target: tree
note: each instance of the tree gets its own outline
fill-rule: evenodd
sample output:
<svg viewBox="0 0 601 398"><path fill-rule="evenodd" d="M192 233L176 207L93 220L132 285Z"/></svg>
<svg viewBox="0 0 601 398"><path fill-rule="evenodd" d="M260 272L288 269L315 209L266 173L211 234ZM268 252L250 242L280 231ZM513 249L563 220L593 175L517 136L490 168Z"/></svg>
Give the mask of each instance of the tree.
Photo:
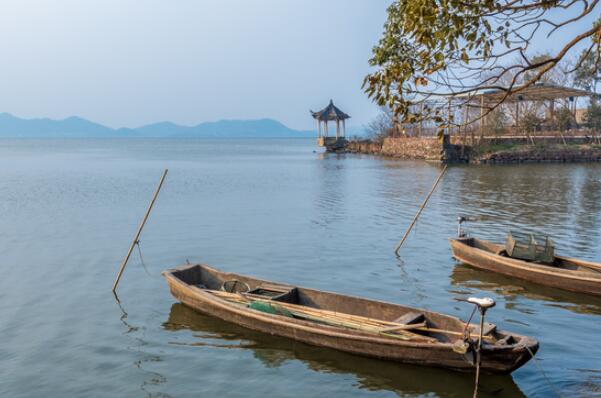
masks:
<svg viewBox="0 0 601 398"><path fill-rule="evenodd" d="M381 141L384 137L390 136L394 128L394 120L392 111L388 108L384 107L380 107L380 113L371 121L365 127L369 138L377 141Z"/></svg>
<svg viewBox="0 0 601 398"><path fill-rule="evenodd" d="M497 103L487 104L484 116L505 101L507 97L541 81L579 45L586 45L585 54L600 54L601 23L584 24L583 20L594 11L600 0L490 0L472 1L450 0L396 0L389 8L382 38L374 48L370 64L377 69L365 78L363 86L368 95L380 105L388 105L403 122L413 122L424 119L434 120L440 127L455 124L448 102L449 97L459 95L464 103L470 101L471 95L486 89L502 90L505 94ZM568 25L579 32L569 39L557 52L544 56L529 55L532 39L541 35L557 37L559 31ZM412 112L416 105L424 101L437 104L424 113ZM581 56L574 68L579 68L585 60ZM467 123L475 121L481 117L480 113Z"/></svg>
<svg viewBox="0 0 601 398"><path fill-rule="evenodd" d="M489 129L496 135L500 135L505 129L508 123L508 118L506 114L502 108L498 106L498 108L492 111L487 119L487 124Z"/></svg>
<svg viewBox="0 0 601 398"><path fill-rule="evenodd" d="M575 121L571 111L567 108L561 108L555 112L555 116L557 127L561 133L573 127Z"/></svg>
<svg viewBox="0 0 601 398"><path fill-rule="evenodd" d="M598 83L601 79L601 69L599 68L601 64L600 58L601 52L596 53L583 51L580 57L581 59L580 67L574 71L574 85L588 91L596 91Z"/></svg>
<svg viewBox="0 0 601 398"><path fill-rule="evenodd" d="M594 102L592 102L588 108L585 117L585 122L588 126L588 127L597 132L601 132L601 106Z"/></svg>
<svg viewBox="0 0 601 398"><path fill-rule="evenodd" d="M521 123L524 129L528 132L533 133L538 130L539 130L542 122L542 120L536 113L532 112L527 112L523 117Z"/></svg>

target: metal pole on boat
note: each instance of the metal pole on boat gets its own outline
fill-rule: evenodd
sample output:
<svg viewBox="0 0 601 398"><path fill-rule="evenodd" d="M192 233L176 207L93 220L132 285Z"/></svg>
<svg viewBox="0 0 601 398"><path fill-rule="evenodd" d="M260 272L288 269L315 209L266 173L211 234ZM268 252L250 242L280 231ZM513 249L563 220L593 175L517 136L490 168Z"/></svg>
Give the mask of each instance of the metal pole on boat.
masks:
<svg viewBox="0 0 601 398"><path fill-rule="evenodd" d="M398 255L400 249L404 243L409 234L422 212L436 188L447 169L448 165L445 165L443 169L436 180L432 188L422 204L410 225L400 242L399 242L395 248L395 254Z"/></svg>
<svg viewBox="0 0 601 398"><path fill-rule="evenodd" d="M480 313L479 337L476 355L476 367L475 386L474 391L473 398L477 398L477 396L479 385L479 379L481 363L481 353L483 337L484 321L486 311L490 308L494 307L496 303L493 299L489 298L478 298L470 297L467 301L477 306Z"/></svg>
<svg viewBox="0 0 601 398"><path fill-rule="evenodd" d="M158 195L168 172L168 169L165 169L163 173L159 183L152 197L152 199L146 212L139 226L135 236L123 261L113 286L112 290L114 294L128 261L135 246L139 242L139 238L146 222L152 209Z"/></svg>

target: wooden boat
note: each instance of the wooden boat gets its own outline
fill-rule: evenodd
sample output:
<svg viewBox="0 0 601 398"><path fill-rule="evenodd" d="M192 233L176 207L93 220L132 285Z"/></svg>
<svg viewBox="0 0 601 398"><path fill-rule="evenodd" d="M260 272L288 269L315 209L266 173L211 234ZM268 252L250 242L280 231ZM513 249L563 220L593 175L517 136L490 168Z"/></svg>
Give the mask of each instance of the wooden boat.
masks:
<svg viewBox="0 0 601 398"><path fill-rule="evenodd" d="M313 346L298 347L298 343L290 339L274 338L269 334L253 331L208 315L203 314L178 302L172 304L167 320L162 325L166 331L178 332L185 329L191 332L191 336L178 340L178 344L197 347L196 335L211 336L208 341L203 342L203 346L219 349L230 346L250 353L268 368L277 369L292 361L299 361L310 371L324 374L352 376L359 390L389 392L395 396L448 397L472 397L474 386L474 376L468 373L450 372L440 368L406 365L388 361L376 361L366 357L349 358L349 354ZM514 398L526 398L512 377L500 375L488 375L483 383L487 391L501 392L492 395L497 398L509 397Z"/></svg>
<svg viewBox="0 0 601 398"><path fill-rule="evenodd" d="M404 306L266 281L237 274L218 271L206 265L185 265L163 272L172 294L182 303L200 312L255 330L292 339L306 343L361 355L411 364L434 366L467 371L475 370L474 350L479 332L479 326L464 323L460 319L437 313ZM508 374L523 365L535 354L538 348L538 342L532 338L499 330L492 324L485 323L483 330L484 339L481 354L481 370L490 373ZM239 286L244 286L243 292L237 292Z"/></svg>
<svg viewBox="0 0 601 398"><path fill-rule="evenodd" d="M495 272L536 283L570 291L595 295L601 295L601 264L594 263L560 256L554 256L554 261L549 264L525 261L508 257L503 245L496 244L480 239L471 237L467 238L449 238L453 257L460 261L477 268Z"/></svg>

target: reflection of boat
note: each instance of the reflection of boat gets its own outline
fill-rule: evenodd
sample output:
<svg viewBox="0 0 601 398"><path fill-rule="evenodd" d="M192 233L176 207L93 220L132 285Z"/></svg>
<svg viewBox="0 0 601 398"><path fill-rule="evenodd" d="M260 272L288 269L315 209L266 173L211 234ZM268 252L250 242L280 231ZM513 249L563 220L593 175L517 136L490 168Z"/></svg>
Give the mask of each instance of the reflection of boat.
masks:
<svg viewBox="0 0 601 398"><path fill-rule="evenodd" d="M186 265L163 272L172 293L181 302L199 311L248 328L320 346L357 354L411 364L436 366L461 370L474 370L475 366L469 359L471 345L461 352L460 346L465 333L476 335L480 329L474 325L467 325L457 318L419 309L332 293L280 284L215 270L205 265ZM489 323L483 331L485 338L482 350L482 370L493 373L509 373L527 362L538 349L538 341L527 337L498 330ZM244 286L246 294L236 293L237 287ZM474 339L468 339L468 343L473 344Z"/></svg>
<svg viewBox="0 0 601 398"><path fill-rule="evenodd" d="M171 308L167 322L163 324L164 328L171 331L190 330L195 334L191 341L183 343L179 338L176 344L185 344L207 346L222 349L251 350L256 358L268 368L278 367L289 361L300 361L313 371L323 373L350 374L357 378L358 388L373 391L391 391L401 396L420 396L424 395L445 396L471 396L473 389L473 376L439 369L400 364L353 355L334 350L325 349L292 341L288 339L253 331L197 312L179 303L174 303ZM485 375L481 382L481 397L487 397L487 391L494 391L495 398L514 397L526 397L510 376Z"/></svg>
<svg viewBox="0 0 601 398"><path fill-rule="evenodd" d="M542 300L553 303L553 306L564 308L577 313L601 315L601 298L567 291L541 285L509 277L501 274L489 272L461 264L454 267L451 276L451 280L453 285L483 290L495 293L504 296L507 300L511 302L517 297L525 297L532 300Z"/></svg>
<svg viewBox="0 0 601 398"><path fill-rule="evenodd" d="M551 264L545 264L525 261L507 257L504 246L475 238L452 238L450 241L453 257L465 263L481 269L492 271L544 285L581 293L601 295L601 264L594 263L557 256Z"/></svg>

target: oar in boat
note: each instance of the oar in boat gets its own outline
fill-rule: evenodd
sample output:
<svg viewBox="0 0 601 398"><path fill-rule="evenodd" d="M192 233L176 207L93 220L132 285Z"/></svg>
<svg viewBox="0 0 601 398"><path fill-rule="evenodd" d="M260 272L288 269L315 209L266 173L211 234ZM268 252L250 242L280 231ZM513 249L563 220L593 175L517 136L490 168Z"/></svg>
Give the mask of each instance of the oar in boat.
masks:
<svg viewBox="0 0 601 398"><path fill-rule="evenodd" d="M417 340L425 342L437 342L438 340L434 338L410 332L406 330L400 330L393 332L383 330L383 325L376 320L369 318L362 317L330 311L310 308L309 307L281 302L265 301L247 297L239 293L230 293L221 291L205 290L229 301L234 302L248 306L253 309L280 315L285 315L333 326L348 328L365 332L383 335L404 340Z"/></svg>
<svg viewBox="0 0 601 398"><path fill-rule="evenodd" d="M445 329L431 328L423 324L409 325L366 317L307 307L300 305L281 302L270 302L295 314L316 317L313 321L325 321L338 322L340 327L346 321L348 327L353 324L353 328L379 334L395 337L402 336L422 340L426 339L432 342L439 342L434 338L411 332L415 331L435 333L450 335L459 337L463 337L464 333ZM236 301L242 304L248 304L254 301L262 301L247 297L242 293L230 293L222 291L208 290L204 290L225 299ZM491 336L483 336L483 340L494 341Z"/></svg>

